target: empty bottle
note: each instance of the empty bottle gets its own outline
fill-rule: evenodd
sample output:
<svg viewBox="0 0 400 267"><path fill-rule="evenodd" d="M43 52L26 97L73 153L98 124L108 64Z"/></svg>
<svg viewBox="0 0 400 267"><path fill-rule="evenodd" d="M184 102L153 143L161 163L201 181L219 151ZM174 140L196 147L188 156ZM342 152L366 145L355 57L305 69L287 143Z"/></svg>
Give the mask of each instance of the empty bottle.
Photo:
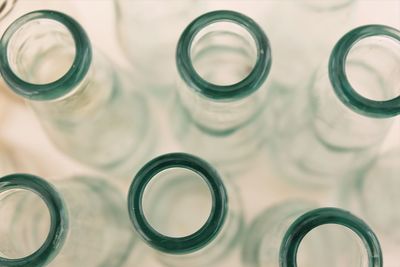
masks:
<svg viewBox="0 0 400 267"><path fill-rule="evenodd" d="M254 267L268 267L279 266L283 267L294 266L327 266L331 267L354 266L382 266L382 257L380 245L372 230L362 221L344 210L333 208L325 208L315 209L315 205L309 202L296 200L284 202L267 209L252 222L247 233L242 252L242 259L245 266ZM350 240L354 233L358 236L358 240ZM347 231L347 227L354 232Z"/></svg>
<svg viewBox="0 0 400 267"><path fill-rule="evenodd" d="M4 34L1 41L0 71L4 79L12 90L26 99L36 113L49 137L55 145L68 155L82 162L104 170L121 173L131 172L138 163L149 153L154 142L150 134L151 124L150 113L144 97L135 90L135 82L131 80L106 57L97 51L94 53L87 35L80 25L72 18L62 13L48 10L42 10L29 13L14 21Z"/></svg>
<svg viewBox="0 0 400 267"><path fill-rule="evenodd" d="M323 65L296 95L275 111L274 117L280 117L275 122L272 137L269 146L269 154L283 174L290 179L316 185L331 185L341 179L352 175L368 165L375 158L380 147L390 129L395 116L400 113L400 97L397 85L400 81L400 32L393 28L382 25L367 25L352 30L346 34L338 41L331 54L328 65Z"/></svg>
<svg viewBox="0 0 400 267"><path fill-rule="evenodd" d="M135 244L127 215L123 205L123 199L119 192L103 180L85 177L77 177L67 180L54 182L55 187L41 178L27 174L12 174L0 178L0 212L2 220L0 248L0 265L5 267L18 266L55 266L59 267L76 266L98 267L103 266L117 267L122 265Z"/></svg>
<svg viewBox="0 0 400 267"><path fill-rule="evenodd" d="M201 159L189 154L179 153L172 153L160 156L147 163L138 173L135 177L130 188L128 198L128 209L131 220L138 234L149 246L155 250L158 260L169 266L211 266L227 259L241 238L241 231L243 223L240 204L236 190L223 180L213 167ZM193 207L197 207L195 213Z"/></svg>
<svg viewBox="0 0 400 267"><path fill-rule="evenodd" d="M241 168L250 162L263 143L265 134L264 122L259 122L265 106L266 87L265 83L271 66L271 51L268 39L261 28L250 18L242 14L232 11L219 10L207 13L199 17L189 24L180 37L177 48L176 61L179 74L179 83L178 90L172 113L173 125L176 137L181 143L186 151L201 156L227 172L236 173L236 168Z"/></svg>

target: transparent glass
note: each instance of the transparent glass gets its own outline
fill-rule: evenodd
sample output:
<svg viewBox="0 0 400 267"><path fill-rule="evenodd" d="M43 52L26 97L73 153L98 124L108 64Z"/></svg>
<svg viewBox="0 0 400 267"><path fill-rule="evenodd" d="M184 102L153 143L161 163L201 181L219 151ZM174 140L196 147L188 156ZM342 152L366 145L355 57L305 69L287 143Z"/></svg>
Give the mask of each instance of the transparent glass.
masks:
<svg viewBox="0 0 400 267"><path fill-rule="evenodd" d="M279 116L280 120L273 127L274 132L269 145L269 154L275 161L278 167L286 177L294 181L301 181L311 185L332 185L341 179L352 175L369 164L376 156L380 147L391 127L395 116L400 113L400 92L398 86L400 79L400 33L397 29L381 25L367 25L352 30L342 37L337 43L333 50L327 68L324 64L296 95L285 103L275 107L275 116Z"/></svg>
<svg viewBox="0 0 400 267"><path fill-rule="evenodd" d="M74 19L60 12L44 10L29 13L14 21L4 34L1 41L2 49L0 70L5 80L13 91L25 98L33 108L52 142L68 155L86 164L112 172L131 173L135 165L145 158L152 149L154 141L151 137L150 114L145 97L135 90L135 82L130 80L127 75L102 54L98 52L92 53L92 48L86 33Z"/></svg>
<svg viewBox="0 0 400 267"><path fill-rule="evenodd" d="M146 86L147 90L159 96L163 97L171 92L175 82L176 73L175 60L174 60L176 45L180 34L193 17L201 10L201 1L195 0L188 0L184 1L178 0L161 1L155 0L115 0L116 18L117 33L121 44L139 77L142 77L142 81Z"/></svg>
<svg viewBox="0 0 400 267"><path fill-rule="evenodd" d="M63 181L54 182L56 188L41 178L27 174L13 174L0 178L0 211L2 219L0 230L2 238L0 242L0 266L84 266L93 267L108 266L113 267L122 266L133 247L135 239L133 238L127 215L123 206L123 199L119 192L103 180L85 177L77 177Z"/></svg>
<svg viewBox="0 0 400 267"><path fill-rule="evenodd" d="M240 240L243 224L240 201L235 188L221 178L214 168L201 159L189 154L179 153L173 153L160 156L147 163L135 177L130 188L128 198L128 207L131 220L136 230L145 242L157 252L156 257L164 264L168 266L212 266L226 260ZM193 212L193 207L196 207L196 212Z"/></svg>
<svg viewBox="0 0 400 267"><path fill-rule="evenodd" d="M400 202L400 198L398 192L400 185L399 177L400 171L400 150L398 148L387 152L379 157L369 168L357 174L354 178L349 180L342 184L340 192L340 200L342 205L364 218L373 226L377 234L385 243L398 245L400 242L400 231L397 226L400 219L400 214L394 209Z"/></svg>
<svg viewBox="0 0 400 267"><path fill-rule="evenodd" d="M364 245L358 239L356 243L351 240L343 239L343 235L352 235L356 232L363 230L369 230L369 228L357 218L342 210L326 208L322 209L315 209L315 204L300 200L293 200L277 204L267 209L263 212L252 222L246 235L246 239L242 249L242 261L244 266L255 267L294 266L327 266L331 267L356 266L381 266L379 265L365 265L371 263L371 258L367 255L368 245ZM294 257L287 251L294 248L294 235L299 233L304 234L301 239L302 244L298 243ZM346 232L346 227L351 228L347 225L340 222L342 217L348 218L350 222L349 225L357 224L357 231L351 232ZM374 243L373 246L375 255L381 256L379 243ZM369 238L370 232L362 232L368 240L378 241L373 234ZM309 223L313 227L307 228L303 224L305 221L304 217L311 218ZM336 225L346 226L340 232L335 227ZM331 218L327 217L328 211L331 211ZM324 228L321 224L330 224ZM342 242L346 240L347 243Z"/></svg>
<svg viewBox="0 0 400 267"><path fill-rule="evenodd" d="M271 65L271 51L267 37L262 30L251 18L233 11L213 11L200 16L187 26L178 43L176 59L178 71L180 75L179 85L172 113L173 127L177 138L186 150L210 161L226 172L236 173L235 168L240 168L250 162L263 142L263 124L259 120L263 111L266 92L265 84Z"/></svg>
<svg viewBox="0 0 400 267"><path fill-rule="evenodd" d="M329 52L333 45L348 28L352 21L352 14L355 8L357 0L304 0L300 1L265 1L269 6L266 7L260 22L268 32L274 48L274 66L271 75L271 82L270 91L279 95L283 89L289 92L297 91L299 85L310 78L320 62L329 56ZM287 77L290 72L290 78Z"/></svg>

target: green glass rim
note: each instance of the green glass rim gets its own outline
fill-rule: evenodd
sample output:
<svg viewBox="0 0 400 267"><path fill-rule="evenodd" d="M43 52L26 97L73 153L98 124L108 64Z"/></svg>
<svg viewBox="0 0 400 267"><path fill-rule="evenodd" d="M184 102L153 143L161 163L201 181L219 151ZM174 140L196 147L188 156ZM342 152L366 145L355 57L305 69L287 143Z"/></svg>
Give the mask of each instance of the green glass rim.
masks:
<svg viewBox="0 0 400 267"><path fill-rule="evenodd" d="M272 61L270 44L268 39L261 27L254 21L250 18L238 12L226 10L220 10L207 13L199 17L189 24L182 34L178 42L176 53L176 63L180 76L187 85L194 90L204 95L209 98L218 100L237 99L243 98L258 90L266 80L270 70ZM191 49L193 41L197 34L203 29L209 25L218 22L229 22L237 24L242 27L250 33L254 40L257 48L257 60L252 70L247 77L240 81L231 85L216 85L205 80L198 74L193 65L191 58Z"/></svg>
<svg viewBox="0 0 400 267"><path fill-rule="evenodd" d="M14 92L28 99L40 101L53 100L64 96L76 87L85 77L90 67L92 59L92 50L89 39L86 33L79 23L71 17L63 13L51 10L38 10L26 14L17 19L7 28L2 37L0 43L0 48L3 52L0 56L0 72L4 79ZM8 56L9 43L11 39L18 30L26 24L32 21L41 19L47 19L55 21L62 24L70 32L75 43L75 56L72 64L68 71L60 78L52 82L45 84L38 84L27 82L14 73L9 63Z"/></svg>
<svg viewBox="0 0 400 267"><path fill-rule="evenodd" d="M66 208L63 200L55 188L46 181L39 177L28 174L12 174L0 178L0 193L10 190L18 189L31 191L39 196L45 203L48 209L50 216L50 227L49 232L45 241L40 248L30 255L22 258L14 259L9 259L0 257L0 266L16 267L37 266L44 266L53 260L61 249L65 241L68 230L69 223Z"/></svg>
<svg viewBox="0 0 400 267"><path fill-rule="evenodd" d="M160 251L171 254L187 254L198 250L204 247L216 237L222 228L225 222L228 205L227 193L222 181L216 170L209 164L203 160L195 156L184 153L168 153L155 158L144 165L134 178L129 190L128 197L128 210L130 218L137 232L148 245ZM142 203L144 192L148 184L156 175L162 171L171 168L184 168L192 171L198 174L209 187L212 199L212 206L210 214L204 225L194 233L183 237L172 237L161 234L152 227L147 220L144 214Z"/></svg>
<svg viewBox="0 0 400 267"><path fill-rule="evenodd" d="M334 224L341 225L348 228L358 235L366 248L370 267L382 267L383 263L381 247L378 239L370 227L363 221L349 212L338 208L320 208L305 213L292 223L285 235L282 241L279 254L280 267L297 267L297 254L300 244L305 236L313 229L326 224Z"/></svg>
<svg viewBox="0 0 400 267"><path fill-rule="evenodd" d="M337 96L347 107L360 114L371 117L380 118L386 118L395 116L400 114L400 95L388 100L381 101L369 99L361 95L351 86L346 73L346 64L347 56L351 49L356 43L365 38L377 36L387 37L399 42L399 50L400 48L400 31L391 27L383 25L365 25L352 30L343 36L336 44L331 54L329 61L329 75L331 83Z"/></svg>

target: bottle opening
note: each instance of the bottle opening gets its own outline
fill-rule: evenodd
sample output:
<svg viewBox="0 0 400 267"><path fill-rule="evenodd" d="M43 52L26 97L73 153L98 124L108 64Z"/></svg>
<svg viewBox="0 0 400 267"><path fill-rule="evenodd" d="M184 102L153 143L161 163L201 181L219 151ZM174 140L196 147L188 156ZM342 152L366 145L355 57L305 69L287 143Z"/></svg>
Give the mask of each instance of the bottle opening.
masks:
<svg viewBox="0 0 400 267"><path fill-rule="evenodd" d="M8 61L11 69L20 79L27 83L40 85L52 83L60 79L71 69L76 55L76 51L74 39L70 31L61 23L52 19L38 18L27 22L20 27L14 32L9 40L7 52Z"/></svg>
<svg viewBox="0 0 400 267"><path fill-rule="evenodd" d="M46 204L39 195L31 191L23 189L13 189L0 193L0 216L1 220L0 227L0 257L8 259L20 259L28 256L39 250L45 242L46 239L49 234L51 221L49 211Z"/></svg>
<svg viewBox="0 0 400 267"><path fill-rule="evenodd" d="M209 187L201 176L194 171L183 168L171 168L163 171L154 176L145 189L143 199L143 208L144 214L149 224L160 234L175 238L188 236L199 230L207 221L211 213L212 197Z"/></svg>
<svg viewBox="0 0 400 267"><path fill-rule="evenodd" d="M192 63L196 71L201 78L212 84L222 86L232 85L238 83L246 78L253 70L257 61L257 46L256 42L250 33L245 28L234 22L219 21L211 24L199 31L193 41L190 54Z"/></svg>
<svg viewBox="0 0 400 267"><path fill-rule="evenodd" d="M369 267L368 255L364 245L359 237L353 232L347 228L339 225L332 224L328 225L323 225L316 228L311 231L305 236L300 245L297 255L297 267L318 267L322 266L333 267Z"/></svg>
<svg viewBox="0 0 400 267"><path fill-rule="evenodd" d="M347 56L345 66L345 70L347 78L351 86L361 95L366 98L377 101L381 101L393 99L400 96L400 46L400 41L387 36L371 36L360 40L352 46Z"/></svg>

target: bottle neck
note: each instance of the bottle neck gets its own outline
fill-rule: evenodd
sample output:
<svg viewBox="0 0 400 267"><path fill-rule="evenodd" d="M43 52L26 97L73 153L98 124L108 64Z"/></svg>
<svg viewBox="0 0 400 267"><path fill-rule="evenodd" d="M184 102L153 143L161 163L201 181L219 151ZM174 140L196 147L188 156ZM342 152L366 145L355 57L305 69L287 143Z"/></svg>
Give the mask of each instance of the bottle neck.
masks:
<svg viewBox="0 0 400 267"><path fill-rule="evenodd" d="M365 255L368 266L375 267L383 267L382 252L379 242L373 231L363 221L346 211L335 208L320 208L306 213L299 217L288 229L283 239L280 248L279 255L280 267L296 267L298 263L298 254L299 247L302 241L311 230L326 224L334 224L343 226L349 229L359 237L366 253ZM364 262L362 258L360 262Z"/></svg>
<svg viewBox="0 0 400 267"><path fill-rule="evenodd" d="M333 50L329 62L329 77L336 95L342 103L355 112L367 116L377 118L386 118L393 117L400 114L400 97L398 89L398 84L400 81L400 68L398 62L400 58L400 32L396 29L382 25L366 25L352 30L346 34L338 41Z"/></svg>
<svg viewBox="0 0 400 267"><path fill-rule="evenodd" d="M2 239L0 243L0 265L5 266L44 266L51 262L56 258L64 244L68 232L69 222L69 218L63 200L55 189L45 181L38 177L25 174L13 174L0 178L0 209L2 220Z"/></svg>
<svg viewBox="0 0 400 267"><path fill-rule="evenodd" d="M215 131L220 132L236 129L250 121L262 109L265 92L262 88L268 75L271 63L271 53L268 40L261 28L251 19L239 13L231 11L216 11L205 14L193 21L182 34L178 43L176 59L181 81L179 96L182 105L198 126L211 132Z"/></svg>
<svg viewBox="0 0 400 267"><path fill-rule="evenodd" d="M222 235L228 233L225 227L229 225L239 225L226 220L233 217L228 213L228 203L226 189L218 174L209 164L198 158L188 154L180 153L173 153L164 155L154 159L145 165L137 174L130 188L128 199L129 214L136 229L145 242L165 256L162 260L173 265L180 265L179 261L190 262L190 266L206 259L196 256L216 243L213 253L221 248L216 244L225 245L232 241L227 242ZM187 216L186 208L197 202L199 214ZM163 202L162 209L158 206ZM207 216L198 215L202 213ZM232 207L235 207L235 200ZM231 235L232 239L236 235Z"/></svg>

